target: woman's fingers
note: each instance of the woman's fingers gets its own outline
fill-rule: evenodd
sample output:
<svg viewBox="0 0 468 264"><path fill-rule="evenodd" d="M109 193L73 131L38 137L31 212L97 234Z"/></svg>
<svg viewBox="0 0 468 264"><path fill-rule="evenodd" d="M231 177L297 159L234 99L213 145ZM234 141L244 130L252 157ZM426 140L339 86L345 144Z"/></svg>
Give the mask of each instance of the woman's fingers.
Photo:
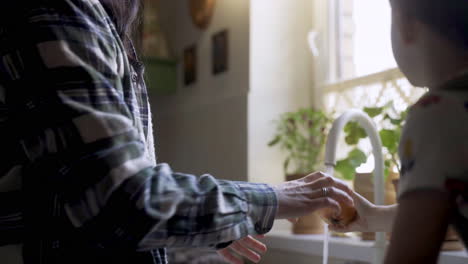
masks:
<svg viewBox="0 0 468 264"><path fill-rule="evenodd" d="M315 181L308 184L310 188L314 190L314 196L323 196L323 188L327 188L328 192L327 193L328 196L333 198L339 201L346 203L351 206L354 206L354 202L352 198L353 193L346 184L339 180L332 177L324 177L326 178L321 178Z"/></svg>
<svg viewBox="0 0 468 264"><path fill-rule="evenodd" d="M321 172L315 172L306 176L299 180L300 181L302 181L306 183L312 182L322 178L328 177L325 173Z"/></svg>
<svg viewBox="0 0 468 264"><path fill-rule="evenodd" d="M267 248L265 244L259 241L251 236L247 236L247 237L239 241L244 247L252 249L260 253L265 253L267 250Z"/></svg>
<svg viewBox="0 0 468 264"><path fill-rule="evenodd" d="M252 250L246 247L241 243L237 241L232 244L231 245L229 248L239 255L246 257L246 258L255 263L257 263L261 260L261 256L259 254Z"/></svg>
<svg viewBox="0 0 468 264"><path fill-rule="evenodd" d="M217 253L223 257L224 259L232 264L244 264L243 260L240 257L236 256L230 252L229 248L225 248L225 249L218 250Z"/></svg>
<svg viewBox="0 0 468 264"><path fill-rule="evenodd" d="M345 192L350 196L354 195L353 194L353 192L346 183L338 179L331 176L324 176L326 177L322 177L313 182L314 183L318 184L318 187L335 187Z"/></svg>
<svg viewBox="0 0 468 264"><path fill-rule="evenodd" d="M356 218L353 222L346 226L334 225L329 226L331 230L344 233L348 232L359 231L369 231L369 225L368 220L372 213L372 209L374 205L358 193L353 192L352 197L354 201L354 204L358 214Z"/></svg>
<svg viewBox="0 0 468 264"><path fill-rule="evenodd" d="M309 175L299 180L289 182L278 185L275 189L278 199L278 208L276 218L279 219L293 219L322 208L329 207L334 210L337 215L341 213L341 208L338 204L345 204L351 207L354 207L354 202L352 198L353 193L349 187L344 182L320 172L317 172Z"/></svg>
<svg viewBox="0 0 468 264"><path fill-rule="evenodd" d="M243 264L242 256L257 264L261 260L261 256L257 252L261 253L265 253L267 249L266 245L251 236L248 236L238 241L234 242L227 248L218 251L218 255L219 254L232 264ZM255 237L258 238L264 238L263 234Z"/></svg>
<svg viewBox="0 0 468 264"><path fill-rule="evenodd" d="M314 199L310 202L308 202L312 212L313 211L318 210L326 208L332 209L335 213L336 217L337 216L341 214L341 207L339 203L335 200L329 197L322 197L320 198Z"/></svg>
<svg viewBox="0 0 468 264"><path fill-rule="evenodd" d="M332 186L342 190L348 194L348 195L352 196L353 192L346 183L340 180L333 177L322 172L317 172L310 174L300 180L306 183L310 183L318 181L322 181L324 186L322 187L328 187Z"/></svg>
<svg viewBox="0 0 468 264"><path fill-rule="evenodd" d="M318 186L322 186L322 184L316 183L312 183L311 185L306 188L310 188L313 189L307 197L313 201L317 199L324 198L330 198L338 203L341 202L348 204L350 206L354 206L354 202L352 198L345 192L335 187L315 187ZM322 189L323 188L327 188L327 191L325 195Z"/></svg>

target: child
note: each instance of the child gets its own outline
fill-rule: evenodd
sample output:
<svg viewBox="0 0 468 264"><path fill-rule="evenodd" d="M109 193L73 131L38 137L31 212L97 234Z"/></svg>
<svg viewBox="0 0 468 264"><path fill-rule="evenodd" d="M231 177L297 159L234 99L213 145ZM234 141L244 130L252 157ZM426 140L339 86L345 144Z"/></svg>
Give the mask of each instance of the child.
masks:
<svg viewBox="0 0 468 264"><path fill-rule="evenodd" d="M392 40L394 55L401 70L412 84L419 87L428 87L430 91L411 108L400 144L400 153L402 168L398 197L400 205L381 207L375 206L356 194L355 200L359 215L358 220L346 229L334 228L339 231L392 231L392 237L385 263L436 263L441 245L444 239L448 225L453 224L464 243L468 246L468 158L468 0L391 0L392 10Z"/></svg>

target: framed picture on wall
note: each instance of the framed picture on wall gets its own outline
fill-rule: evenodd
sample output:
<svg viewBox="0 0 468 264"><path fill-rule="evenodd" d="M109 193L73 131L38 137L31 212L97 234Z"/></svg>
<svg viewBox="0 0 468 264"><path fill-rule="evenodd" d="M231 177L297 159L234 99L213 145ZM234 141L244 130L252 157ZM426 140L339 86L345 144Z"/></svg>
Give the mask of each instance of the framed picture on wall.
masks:
<svg viewBox="0 0 468 264"><path fill-rule="evenodd" d="M229 51L228 38L228 33L227 29L217 33L212 37L212 70L214 75L219 74L228 71L228 64L229 60L228 55Z"/></svg>
<svg viewBox="0 0 468 264"><path fill-rule="evenodd" d="M190 15L191 15L193 23L199 28L205 30L209 25L213 16L216 3L216 0L189 0Z"/></svg>
<svg viewBox="0 0 468 264"><path fill-rule="evenodd" d="M184 51L183 67L184 71L184 83L186 86L195 83L197 80L197 60L196 45L194 45L187 47Z"/></svg>

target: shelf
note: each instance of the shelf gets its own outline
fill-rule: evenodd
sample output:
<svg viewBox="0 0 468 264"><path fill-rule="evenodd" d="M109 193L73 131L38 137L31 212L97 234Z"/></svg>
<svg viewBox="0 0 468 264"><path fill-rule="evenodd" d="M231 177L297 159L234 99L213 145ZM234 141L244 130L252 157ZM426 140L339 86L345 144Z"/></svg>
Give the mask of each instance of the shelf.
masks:
<svg viewBox="0 0 468 264"><path fill-rule="evenodd" d="M275 231L267 235L265 242L270 250L275 250L273 249L312 256L322 256L323 240L323 235L292 235L291 233L283 231ZM374 242L370 241L362 241L358 238L345 238L331 237L329 241L329 256L332 258L355 261L371 262L374 252ZM468 263L468 255L466 251L447 251L441 253L438 264L455 264Z"/></svg>

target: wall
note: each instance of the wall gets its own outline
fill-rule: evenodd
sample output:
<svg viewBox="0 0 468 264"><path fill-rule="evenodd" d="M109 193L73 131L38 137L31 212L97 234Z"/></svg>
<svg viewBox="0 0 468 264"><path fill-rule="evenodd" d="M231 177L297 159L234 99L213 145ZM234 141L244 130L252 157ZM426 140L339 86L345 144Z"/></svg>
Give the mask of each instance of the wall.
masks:
<svg viewBox="0 0 468 264"><path fill-rule="evenodd" d="M284 181L285 177L283 169L284 154L280 150L268 147L268 142L273 138L275 130L274 122L282 113L296 110L301 107L308 107L312 104L313 98L312 90L314 77L313 73L313 58L307 43L308 32L313 29L313 20L311 16L313 9L313 1L280 1L256 0L251 2L251 30L250 89L248 101L248 168L249 180L253 182L266 182L276 184ZM290 230L290 223L286 221L276 221L274 229Z"/></svg>
<svg viewBox="0 0 468 264"><path fill-rule="evenodd" d="M188 6L186 1L167 1L161 1L161 21L168 32L169 41L177 57L181 59L184 48L194 43L198 44L199 71L198 82L194 85L187 87L183 86L182 69L179 67L179 79L177 95L171 96L159 97L152 100L156 120L157 146L160 162L168 162L178 171L197 173L211 173L220 178L276 183L284 180L282 165L284 157L280 151L266 147L268 142L272 138L274 131L274 121L282 113L311 105L313 98L311 91L313 84L313 59L307 44L307 34L313 27L313 1L225 0L217 1L216 11L211 24L207 31L201 32L194 27L188 15ZM223 29L228 29L230 40L230 68L228 72L217 76L211 75L211 34Z"/></svg>
<svg viewBox="0 0 468 264"><path fill-rule="evenodd" d="M248 104L248 135L249 179L253 181L278 183L284 181L283 164L284 157L279 150L267 147L267 143L273 138L275 126L273 122L282 113L289 111L294 111L301 107L309 107L312 100L311 90L313 83L312 56L307 43L307 34L312 28L313 21L311 17L313 6L313 1L280 1L256 0L251 2L251 55L250 66L251 72L250 89Z"/></svg>
<svg viewBox="0 0 468 264"><path fill-rule="evenodd" d="M183 72L180 64L178 71L178 87L176 95L168 96L151 97L151 101L155 120L156 145L159 162L168 162L177 171L199 174L209 173L219 178L238 180L247 180L247 101L249 82L249 0L228 1L224 0L217 1L215 13L211 25L207 30L202 32L194 27L189 16L188 1L162 0L160 4L161 14L161 22L166 31L175 56L181 61L185 47L196 43L198 55L198 80L195 85L187 86L183 85ZM229 57L229 71L216 76L211 74L211 38L212 34L228 28L230 50Z"/></svg>

